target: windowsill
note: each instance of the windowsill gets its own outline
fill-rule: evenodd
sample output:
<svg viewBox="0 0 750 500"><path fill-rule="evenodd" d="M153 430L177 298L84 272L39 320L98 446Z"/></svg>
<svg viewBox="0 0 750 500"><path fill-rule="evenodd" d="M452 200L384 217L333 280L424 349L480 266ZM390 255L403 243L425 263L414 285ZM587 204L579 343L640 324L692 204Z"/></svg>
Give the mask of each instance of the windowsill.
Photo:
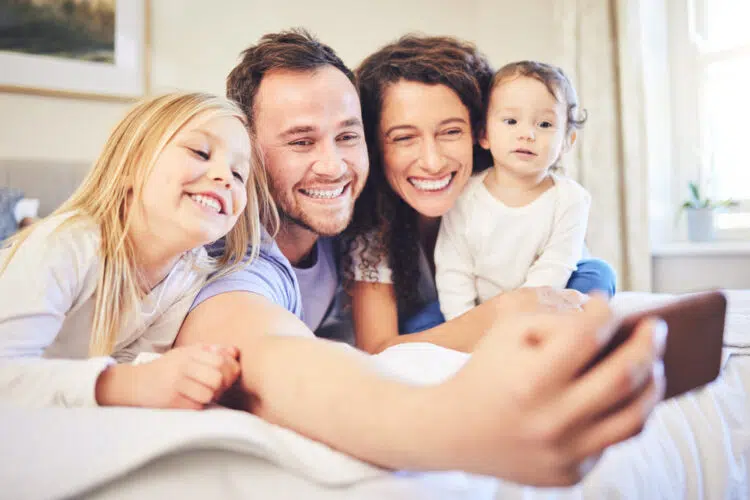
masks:
<svg viewBox="0 0 750 500"><path fill-rule="evenodd" d="M701 256L750 256L750 241L743 241L719 240L710 242L692 242L688 241L676 242L662 244L652 248L651 253L652 257L678 257Z"/></svg>

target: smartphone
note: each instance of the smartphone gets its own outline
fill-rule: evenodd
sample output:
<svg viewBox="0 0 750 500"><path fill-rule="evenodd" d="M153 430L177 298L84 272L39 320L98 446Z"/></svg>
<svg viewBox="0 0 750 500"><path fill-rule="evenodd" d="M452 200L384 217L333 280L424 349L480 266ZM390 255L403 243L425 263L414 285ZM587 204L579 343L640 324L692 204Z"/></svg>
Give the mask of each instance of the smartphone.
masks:
<svg viewBox="0 0 750 500"><path fill-rule="evenodd" d="M716 291L709 291L690 295L671 302L665 305L632 313L624 317L619 323L614 334L609 342L586 368L590 368L605 358L629 338L640 321L647 318L658 317L664 320L668 327L666 347L664 354L664 368L666 383L665 399L677 396L702 386L716 379L720 372L727 301L723 293Z"/></svg>

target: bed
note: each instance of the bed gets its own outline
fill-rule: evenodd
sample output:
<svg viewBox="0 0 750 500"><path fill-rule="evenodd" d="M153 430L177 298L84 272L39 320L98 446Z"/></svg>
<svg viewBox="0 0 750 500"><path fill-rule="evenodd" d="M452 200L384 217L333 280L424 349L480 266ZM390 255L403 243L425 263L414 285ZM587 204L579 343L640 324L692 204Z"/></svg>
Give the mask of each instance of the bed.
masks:
<svg viewBox="0 0 750 500"><path fill-rule="evenodd" d="M172 495L190 498L363 499L646 499L750 499L750 291L727 291L729 302L722 374L714 383L700 390L660 404L640 436L609 449L592 473L577 487L561 489L538 489L458 472L436 473L389 472L372 467L282 428L273 426L251 415L224 409L191 412L132 409L28 410L4 408L0 411L0 482L4 498L36 499L82 497L99 499L162 498ZM382 368L406 377L439 380L459 367L464 358L427 345L413 344L407 349L395 350L379 358ZM669 298L662 296L624 293L615 299L616 311L625 312Z"/></svg>

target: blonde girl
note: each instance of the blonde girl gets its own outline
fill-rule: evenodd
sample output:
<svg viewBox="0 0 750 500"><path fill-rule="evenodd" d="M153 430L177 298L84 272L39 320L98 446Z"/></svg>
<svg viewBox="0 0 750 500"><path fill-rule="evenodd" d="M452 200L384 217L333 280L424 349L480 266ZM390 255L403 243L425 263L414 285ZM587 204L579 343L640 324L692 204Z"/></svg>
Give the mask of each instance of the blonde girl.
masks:
<svg viewBox="0 0 750 500"><path fill-rule="evenodd" d="M249 137L246 118L236 104L209 94L175 93L147 100L135 106L113 130L97 162L74 194L51 215L14 236L0 252L0 402L26 406L75 406L120 405L152 407L200 408L217 399L239 374L235 347L198 345L169 350L195 295L211 273L222 275L241 265L248 245L259 248L262 222L273 228L276 218L262 169ZM202 246L226 236L225 252L216 259L209 258ZM143 353L167 353L149 363L137 363Z"/></svg>

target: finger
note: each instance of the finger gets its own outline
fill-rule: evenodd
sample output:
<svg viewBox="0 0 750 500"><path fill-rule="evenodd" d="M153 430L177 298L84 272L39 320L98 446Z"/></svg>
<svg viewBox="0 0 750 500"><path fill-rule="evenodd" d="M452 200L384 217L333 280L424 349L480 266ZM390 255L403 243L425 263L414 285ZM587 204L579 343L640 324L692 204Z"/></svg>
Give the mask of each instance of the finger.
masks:
<svg viewBox="0 0 750 500"><path fill-rule="evenodd" d="M190 358L193 360L205 365L219 368L224 362L224 356L219 352L219 348L211 345L204 346L199 346L190 353Z"/></svg>
<svg viewBox="0 0 750 500"><path fill-rule="evenodd" d="M602 415L622 405L640 391L652 373L653 368L660 355L660 339L666 326L662 320L649 319L640 323L628 340L598 364L585 373L559 400L555 411L562 421L569 422L573 425L593 415Z"/></svg>
<svg viewBox="0 0 750 500"><path fill-rule="evenodd" d="M196 361L185 366L183 373L184 376L204 386L212 391L217 391L223 387L223 381L222 366L214 367L216 366L204 364L199 361Z"/></svg>
<svg viewBox="0 0 750 500"><path fill-rule="evenodd" d="M577 457L583 458L599 454L606 448L636 435L640 433L650 413L658 402L662 399L666 385L663 373L663 364L660 362L655 364L653 375L650 379L644 391L627 406L607 416L593 424L589 422L584 425L574 452Z"/></svg>
<svg viewBox="0 0 750 500"><path fill-rule="evenodd" d="M594 357L604 344L604 340L608 339L608 332L612 327L612 313L606 302L594 297L588 302L582 313L577 313L552 315L540 321L537 330L541 331L544 339L538 361L550 383L557 386L577 377L583 369Z"/></svg>
<svg viewBox="0 0 750 500"><path fill-rule="evenodd" d="M202 346L203 350L210 352L228 356L232 358L239 358L239 349L235 346L230 345L214 344L204 344Z"/></svg>
<svg viewBox="0 0 750 500"><path fill-rule="evenodd" d="M539 314L516 318L515 322L509 322L496 326L502 332L520 332L522 346L529 348L518 352L517 356L528 355L529 370L526 377L516 385L519 392L537 398L545 395L554 394L549 402L556 403L562 390L568 390L572 380L578 377L584 366L599 350L599 342L597 338L595 324L602 320L595 318L591 319L592 312L568 312L560 314ZM498 344L509 339L510 335L501 335L499 333L482 340L491 340ZM498 346L494 351L508 349L503 346Z"/></svg>
<svg viewBox="0 0 750 500"><path fill-rule="evenodd" d="M229 357L225 357L225 363L220 368L222 383L220 389L222 392L230 387L235 382L239 375L241 370L240 363L236 359Z"/></svg>
<svg viewBox="0 0 750 500"><path fill-rule="evenodd" d="M569 304L576 307L581 307L589 300L588 296L576 290L572 289L566 289L562 291L562 295L565 300Z"/></svg>
<svg viewBox="0 0 750 500"><path fill-rule="evenodd" d="M178 382L176 386L177 392L182 396L202 406L209 403L214 399L215 391L191 378L183 377Z"/></svg>
<svg viewBox="0 0 750 500"><path fill-rule="evenodd" d="M234 346L218 346L218 352L232 359L239 359L239 349Z"/></svg>
<svg viewBox="0 0 750 500"><path fill-rule="evenodd" d="M567 292L563 290L554 289L550 287L540 287L536 289L538 305L540 310L551 312L563 310L569 308L570 304Z"/></svg>

